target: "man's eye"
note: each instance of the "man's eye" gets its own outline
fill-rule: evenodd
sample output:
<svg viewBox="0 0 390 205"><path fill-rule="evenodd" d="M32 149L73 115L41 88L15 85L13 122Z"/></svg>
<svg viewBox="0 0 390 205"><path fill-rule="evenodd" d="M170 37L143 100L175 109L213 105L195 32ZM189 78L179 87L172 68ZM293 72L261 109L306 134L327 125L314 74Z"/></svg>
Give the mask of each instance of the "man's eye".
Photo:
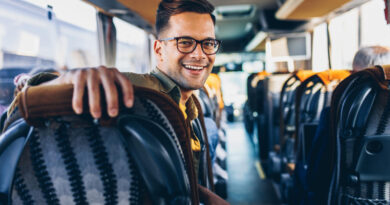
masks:
<svg viewBox="0 0 390 205"><path fill-rule="evenodd" d="M184 41L179 41L179 44L184 45L192 45L192 41L188 40L182 40Z"/></svg>
<svg viewBox="0 0 390 205"><path fill-rule="evenodd" d="M204 46L211 47L215 47L215 43L211 41L206 41L205 43L204 41Z"/></svg>

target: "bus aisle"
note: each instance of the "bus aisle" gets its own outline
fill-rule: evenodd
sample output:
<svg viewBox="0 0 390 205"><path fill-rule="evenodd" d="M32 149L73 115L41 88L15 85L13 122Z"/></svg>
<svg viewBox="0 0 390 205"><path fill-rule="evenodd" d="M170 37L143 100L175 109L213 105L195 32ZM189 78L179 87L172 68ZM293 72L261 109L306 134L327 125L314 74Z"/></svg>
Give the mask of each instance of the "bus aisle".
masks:
<svg viewBox="0 0 390 205"><path fill-rule="evenodd" d="M271 180L266 178L263 168L260 165L259 160L254 150L254 147L245 132L244 125L242 122L236 122L228 124L227 135L227 150L228 154L227 161L229 179L228 180L228 200L231 204L276 205L281 204L280 200Z"/></svg>

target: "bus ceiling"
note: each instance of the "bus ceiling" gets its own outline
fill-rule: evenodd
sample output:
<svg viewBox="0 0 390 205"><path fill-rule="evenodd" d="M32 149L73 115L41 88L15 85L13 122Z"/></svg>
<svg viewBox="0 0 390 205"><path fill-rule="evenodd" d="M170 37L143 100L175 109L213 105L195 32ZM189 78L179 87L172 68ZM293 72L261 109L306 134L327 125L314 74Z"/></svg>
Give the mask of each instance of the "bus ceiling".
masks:
<svg viewBox="0 0 390 205"><path fill-rule="evenodd" d="M216 8L214 12L217 20L216 27L216 37L224 42L220 52L228 53L235 52L255 52L264 51L264 40L268 37L307 31L319 24L328 20L337 14L342 13L358 6L369 0L263 0L209 0ZM154 34L155 14L160 0L82 0L93 5L106 13L110 14L141 28L150 33Z"/></svg>
<svg viewBox="0 0 390 205"><path fill-rule="evenodd" d="M115 16L140 28L145 30L145 31L150 33L154 33L155 16L159 1L161 0L82 0L91 4L96 7L100 10L104 12Z"/></svg>

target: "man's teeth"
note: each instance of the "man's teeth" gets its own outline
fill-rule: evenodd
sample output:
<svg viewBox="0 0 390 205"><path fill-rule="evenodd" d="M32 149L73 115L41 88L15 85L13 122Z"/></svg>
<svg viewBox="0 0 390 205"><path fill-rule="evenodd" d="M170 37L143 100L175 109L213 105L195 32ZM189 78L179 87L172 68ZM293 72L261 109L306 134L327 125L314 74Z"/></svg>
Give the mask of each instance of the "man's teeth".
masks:
<svg viewBox="0 0 390 205"><path fill-rule="evenodd" d="M204 68L203 66L198 66L184 65L185 68L195 70L200 70Z"/></svg>

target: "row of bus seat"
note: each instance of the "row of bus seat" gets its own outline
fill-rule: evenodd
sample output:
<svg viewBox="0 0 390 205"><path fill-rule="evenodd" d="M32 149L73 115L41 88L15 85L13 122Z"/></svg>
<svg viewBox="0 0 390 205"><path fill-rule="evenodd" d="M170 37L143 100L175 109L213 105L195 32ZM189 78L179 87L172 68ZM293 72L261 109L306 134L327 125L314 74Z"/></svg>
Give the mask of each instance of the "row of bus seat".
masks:
<svg viewBox="0 0 390 205"><path fill-rule="evenodd" d="M180 109L172 99L155 91L135 86L135 96L134 105L130 110L121 105L118 118L110 119L105 112L101 120L94 119L86 112L79 116L74 114L71 106L72 86L43 86L31 87L17 96L18 108L13 118L1 124L4 131L0 137L0 204L87 204L91 203L122 204L199 204L198 183L212 191L217 184L219 194L226 199L226 153L223 147L225 139L221 128L217 130L219 147L216 161L223 167L214 177L207 163L211 146L202 126L206 123L200 118L193 121L194 131L204 146L200 158L198 179L193 166L189 130ZM200 93L198 105L204 109L205 120L216 123L217 116L222 112L217 100L207 92L205 96ZM220 93L213 83L208 92Z"/></svg>
<svg viewBox="0 0 390 205"><path fill-rule="evenodd" d="M262 160L268 160L269 152L273 150L274 145L278 143L280 139L272 137L279 134L279 117L278 115L280 91L283 86L279 83L286 80L289 75L285 73L275 74L271 75L265 72L249 75L247 84L248 100L245 104L244 111L244 121L246 130L252 141L258 154Z"/></svg>
<svg viewBox="0 0 390 205"><path fill-rule="evenodd" d="M217 74L211 73L202 89L199 89L198 97L203 111L207 133L208 137L209 137L210 151L214 157L212 159L212 164L214 179L215 193L221 197L227 200L227 183L228 179L227 164L226 138L226 134L224 118L224 104L222 95L221 82L220 78Z"/></svg>
<svg viewBox="0 0 390 205"><path fill-rule="evenodd" d="M313 146L315 142L314 140L316 132L319 126L321 113L323 109L330 106L330 102L333 90L343 79L350 75L350 72L345 70L334 70L332 71L326 71L315 74L307 79L297 88L295 116L296 138L295 148L296 148L295 166L293 172L294 183L292 188L293 192L291 194L294 202L298 204L307 193L307 184L312 182L307 181L306 178L310 164L309 160L314 154Z"/></svg>
<svg viewBox="0 0 390 205"><path fill-rule="evenodd" d="M388 163L390 159L388 153L390 152L389 141L390 89L389 83L390 77L390 66L378 66L352 74L343 70L314 73L310 71L299 71L292 74L284 83L280 96L280 136L268 135L269 139L280 137L280 148L270 151L269 157L265 164L268 176L273 178L280 186L280 192L284 201L289 204L390 204L390 175ZM248 97L248 100L255 95L264 96L264 93L255 93ZM247 129L248 135L254 138L262 136L255 136ZM245 113L254 119L256 115ZM274 78L270 75L264 78Z"/></svg>

